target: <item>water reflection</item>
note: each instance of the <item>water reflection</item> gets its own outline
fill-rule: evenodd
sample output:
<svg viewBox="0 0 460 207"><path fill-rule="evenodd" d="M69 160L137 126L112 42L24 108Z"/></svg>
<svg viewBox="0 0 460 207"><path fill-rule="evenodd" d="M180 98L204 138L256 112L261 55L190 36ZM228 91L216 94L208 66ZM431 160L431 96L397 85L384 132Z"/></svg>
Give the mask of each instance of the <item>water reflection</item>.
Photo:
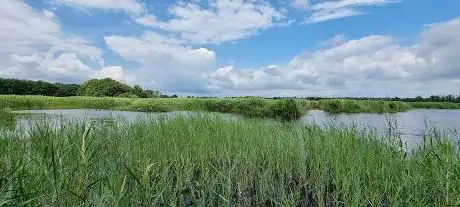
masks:
<svg viewBox="0 0 460 207"><path fill-rule="evenodd" d="M422 109L420 110L413 110L405 112L386 114L365 113L351 114L329 114L323 111L313 110L309 111L300 121L304 123L316 123L323 126L333 123L337 124L354 125L360 126L362 128L368 127L373 128L380 134L384 134L391 130L396 134L401 136L406 142L409 147L418 143L425 134L432 132L445 133L444 135L456 140L460 137L457 131L460 131L460 110L446 110Z"/></svg>
<svg viewBox="0 0 460 207"><path fill-rule="evenodd" d="M444 110L425 109L421 110L413 110L406 112L387 114L364 113L350 114L338 114L332 115L322 111L314 110L309 111L300 121L302 123L315 123L321 126L326 126L330 124L343 124L348 126L355 125L361 129L366 128L382 135L386 135L390 132L403 138L409 148L415 146L429 130L436 130L453 139L459 140L457 131L460 131L460 110ZM50 124L58 128L61 122L98 122L98 124L115 124L121 120L129 121L133 121L141 119L155 120L156 119L173 118L179 115L182 116L213 115L217 118L233 119L237 119L242 117L237 115L208 112L198 112L182 111L159 113L120 111L85 109L72 109L68 110L35 110L15 111L19 114L17 122L16 131L24 131L34 125L45 120Z"/></svg>

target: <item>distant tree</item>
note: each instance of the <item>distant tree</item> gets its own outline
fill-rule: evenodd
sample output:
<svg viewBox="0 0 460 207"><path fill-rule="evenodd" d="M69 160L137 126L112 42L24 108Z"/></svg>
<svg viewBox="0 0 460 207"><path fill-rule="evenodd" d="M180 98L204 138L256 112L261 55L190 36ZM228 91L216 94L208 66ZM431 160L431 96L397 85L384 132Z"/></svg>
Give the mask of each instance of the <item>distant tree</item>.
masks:
<svg viewBox="0 0 460 207"><path fill-rule="evenodd" d="M156 98L161 96L159 95L161 95L159 91L156 91L148 89L147 90L143 90L145 91L143 92L147 94L147 98Z"/></svg>
<svg viewBox="0 0 460 207"><path fill-rule="evenodd" d="M55 84L58 88L55 93L54 96L63 97L71 96L75 96L79 95L80 87L80 85L74 84L64 84L58 83L56 84Z"/></svg>
<svg viewBox="0 0 460 207"><path fill-rule="evenodd" d="M139 97L143 98L147 98L147 94L145 94L143 90L139 85L135 85L133 88L132 92L131 93Z"/></svg>
<svg viewBox="0 0 460 207"><path fill-rule="evenodd" d="M12 79L4 79L0 78L0 94L4 94L27 95L34 95L57 96L76 96L80 86L75 84L52 83L41 81L35 81Z"/></svg>
<svg viewBox="0 0 460 207"><path fill-rule="evenodd" d="M115 80L108 78L104 78L106 79L92 79L87 81L82 85L81 90L82 95L86 96L107 97L116 97L120 95L121 94L130 92L134 89L129 86L125 84L119 82Z"/></svg>
<svg viewBox="0 0 460 207"><path fill-rule="evenodd" d="M423 101L423 98L421 96L417 96L414 100L418 102Z"/></svg>

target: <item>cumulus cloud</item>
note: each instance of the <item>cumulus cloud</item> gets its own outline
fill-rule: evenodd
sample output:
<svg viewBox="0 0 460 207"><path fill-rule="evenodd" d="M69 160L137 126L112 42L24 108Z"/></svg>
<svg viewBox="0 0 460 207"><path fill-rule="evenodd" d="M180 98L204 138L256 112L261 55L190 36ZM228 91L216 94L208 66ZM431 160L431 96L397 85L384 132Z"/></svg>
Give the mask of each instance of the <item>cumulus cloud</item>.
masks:
<svg viewBox="0 0 460 207"><path fill-rule="evenodd" d="M242 39L256 34L262 30L276 26L285 17L283 13L271 6L268 2L261 0L210 0L207 5L203 6L200 4L191 2L187 3L176 3L170 6L168 10L172 18L165 21L160 20L152 14L135 20L140 24L160 29L177 34L179 38L195 44L214 43L218 43Z"/></svg>
<svg viewBox="0 0 460 207"><path fill-rule="evenodd" d="M93 46L86 40L74 35L70 35L63 32L56 16L53 12L46 10L41 12L34 9L28 5L23 1L11 0L3 0L0 9L0 46L0 73L3 77L20 78L26 79L70 82L78 82L87 78L93 71L88 65L90 62L97 65L104 62L101 49Z"/></svg>
<svg viewBox="0 0 460 207"><path fill-rule="evenodd" d="M96 71L93 71L89 74L90 78L97 78L95 79L107 78L107 77L112 79L120 81L124 81L128 82L132 81L131 79L126 76L125 77L124 71L122 66L107 66L109 67L105 67L100 70Z"/></svg>
<svg viewBox="0 0 460 207"><path fill-rule="evenodd" d="M337 35L332 38L321 43L321 46L325 46L327 47L340 45L346 42L347 40L347 39L344 34L339 34Z"/></svg>
<svg viewBox="0 0 460 207"><path fill-rule="evenodd" d="M137 82L147 85L153 81L155 84L151 86L162 87L161 89L170 91L193 90L198 90L202 87L205 88L206 81L203 74L210 69L215 60L215 52L205 48L195 48L182 44L180 40L167 37L154 32L146 32L140 36L122 36L114 35L104 37L106 43L109 48L127 60L136 62L140 64L141 68L131 71Z"/></svg>
<svg viewBox="0 0 460 207"><path fill-rule="evenodd" d="M342 95L351 95L356 94L373 96L392 95L402 95L440 93L455 93L460 76L459 50L460 46L460 19L455 19L450 21L431 25L422 30L420 43L412 45L401 45L392 36L368 36L360 39L350 40L332 47L298 55L287 64L283 66L244 70L237 70L232 66L222 67L209 75L209 88L215 91L224 91L236 93L253 90L278 91L285 88L293 94ZM438 87L433 89L432 85ZM419 91L422 87L424 91Z"/></svg>
<svg viewBox="0 0 460 207"><path fill-rule="evenodd" d="M72 7L80 9L98 9L103 10L122 11L130 15L135 16L140 15L145 12L145 7L140 1L136 0L54 0L54 3L59 6L63 5Z"/></svg>

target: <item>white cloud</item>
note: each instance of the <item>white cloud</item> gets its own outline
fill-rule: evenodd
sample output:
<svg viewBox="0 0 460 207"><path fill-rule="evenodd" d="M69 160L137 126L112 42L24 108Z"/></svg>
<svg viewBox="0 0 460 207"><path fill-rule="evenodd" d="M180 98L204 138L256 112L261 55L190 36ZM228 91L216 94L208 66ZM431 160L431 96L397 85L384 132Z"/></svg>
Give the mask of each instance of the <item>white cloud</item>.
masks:
<svg viewBox="0 0 460 207"><path fill-rule="evenodd" d="M256 34L262 30L273 27L279 23L279 21L285 18L284 14L278 10L272 7L269 3L262 0L210 0L205 7L197 3L177 3L170 6L168 11L173 17L167 21L162 21L151 15L136 19L138 23L144 25L165 30L177 34L179 38L190 42L199 44L208 43L218 43L242 39Z"/></svg>
<svg viewBox="0 0 460 207"><path fill-rule="evenodd" d="M46 18L51 19L55 19L56 17L56 15L54 14L55 13L49 10L43 10L43 14Z"/></svg>
<svg viewBox="0 0 460 207"><path fill-rule="evenodd" d="M138 84L149 85L150 82L154 81L156 87L162 87L161 89L170 91L193 90L202 87L204 88L206 83L203 74L208 71L214 62L216 56L214 52L205 48L194 48L182 44L180 40L169 38L153 32L145 32L142 36L138 37L134 36L129 37L113 35L104 37L106 43L110 49L117 53L122 57L127 60L136 62L140 64L141 68L131 71L131 75L135 76L135 80Z"/></svg>
<svg viewBox="0 0 460 207"><path fill-rule="evenodd" d="M94 71L87 65L103 63L102 51L98 48L91 45L91 43L77 36L64 33L62 30L57 17L53 12L46 10L40 12L27 5L24 1L12 0L3 0L0 9L0 51L0 75L5 77L41 80L70 82L79 82L88 78L88 75Z"/></svg>
<svg viewBox="0 0 460 207"><path fill-rule="evenodd" d="M320 10L315 12L314 11L312 15L306 23L317 23L335 19L339 19L349 17L362 15L363 13L357 10L348 8L343 8L345 9L329 10Z"/></svg>
<svg viewBox="0 0 460 207"><path fill-rule="evenodd" d="M331 20L338 19L366 14L365 12L361 11L361 7L379 6L396 3L399 3L403 0L328 0L320 3L311 4L307 7L297 7L308 9L311 13L310 17L303 23L317 23Z"/></svg>
<svg viewBox="0 0 460 207"><path fill-rule="evenodd" d="M368 36L360 39L352 40L324 49L309 53L301 54L295 57L287 64L282 66L256 69L237 70L232 66L222 67L209 75L209 88L217 92L241 94L247 94L258 93L275 95L285 95L283 94L273 94L282 90L291 94L304 95L336 95L340 96L355 95L380 96L405 95L440 93L456 93L458 89L457 85L460 81L460 50L460 18L446 22L434 24L424 29L421 34L421 40L419 44L405 46L400 44L391 36Z"/></svg>
<svg viewBox="0 0 460 207"><path fill-rule="evenodd" d="M347 40L345 36L346 35L340 34L338 35L337 35L330 39L321 43L322 46L329 46L327 47L333 46L337 46L342 44L346 42Z"/></svg>
<svg viewBox="0 0 460 207"><path fill-rule="evenodd" d="M124 70L123 67L119 66L107 66L109 67L105 67L98 71L93 71L90 75L89 74L90 78L95 78L99 79L104 78L111 78L115 80L130 82L132 81L124 74Z"/></svg>
<svg viewBox="0 0 460 207"><path fill-rule="evenodd" d="M54 0L55 5L63 5L73 7L80 9L99 9L103 10L122 11L130 15L135 16L140 15L145 12L145 7L140 1L136 0Z"/></svg>
<svg viewBox="0 0 460 207"><path fill-rule="evenodd" d="M79 59L75 53L63 53L59 56L55 56L51 53L47 53L43 54L34 54L29 56L11 55L11 66L2 70L2 75L9 77L33 79L34 80L61 80L75 82L86 78L86 74L90 72L90 68Z"/></svg>
<svg viewBox="0 0 460 207"><path fill-rule="evenodd" d="M299 8L303 8L301 9L307 8L308 8L308 7L310 4L310 0L292 0L291 3L294 7Z"/></svg>

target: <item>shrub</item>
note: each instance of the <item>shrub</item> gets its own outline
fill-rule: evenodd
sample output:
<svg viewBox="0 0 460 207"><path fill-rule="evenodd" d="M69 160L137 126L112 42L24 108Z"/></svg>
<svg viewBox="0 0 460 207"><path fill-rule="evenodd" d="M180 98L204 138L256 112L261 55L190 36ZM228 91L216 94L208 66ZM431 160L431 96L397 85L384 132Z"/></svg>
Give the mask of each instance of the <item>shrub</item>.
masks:
<svg viewBox="0 0 460 207"><path fill-rule="evenodd" d="M266 100L259 98L247 98L249 99L244 99L240 100L237 102L235 112L250 117L259 117L263 118L266 117L270 117L270 113L267 109L268 104Z"/></svg>
<svg viewBox="0 0 460 207"><path fill-rule="evenodd" d="M342 100L324 100L326 101L321 101L320 106L321 109L328 112L332 113L336 113L343 112L344 110L344 101Z"/></svg>
<svg viewBox="0 0 460 207"><path fill-rule="evenodd" d="M297 120L301 118L302 114L299 108L299 107L294 99L284 99L270 106L271 114L272 112L272 117L283 121L288 121Z"/></svg>

